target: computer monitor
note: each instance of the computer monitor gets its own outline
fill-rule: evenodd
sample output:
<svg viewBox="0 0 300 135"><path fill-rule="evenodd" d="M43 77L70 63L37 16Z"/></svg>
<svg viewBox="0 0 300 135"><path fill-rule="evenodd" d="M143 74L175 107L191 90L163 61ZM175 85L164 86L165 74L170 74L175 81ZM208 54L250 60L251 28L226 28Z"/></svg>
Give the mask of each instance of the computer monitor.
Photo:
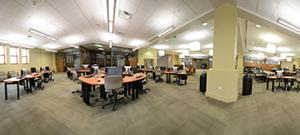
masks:
<svg viewBox="0 0 300 135"><path fill-rule="evenodd" d="M140 68L143 69L146 67L143 65L141 65Z"/></svg>
<svg viewBox="0 0 300 135"><path fill-rule="evenodd" d="M126 73L127 71L127 73L131 71L131 66L124 66L125 70Z"/></svg>
<svg viewBox="0 0 300 135"><path fill-rule="evenodd" d="M160 70L165 71L166 69L166 67L162 66L161 65Z"/></svg>
<svg viewBox="0 0 300 135"><path fill-rule="evenodd" d="M37 71L35 67L31 67L30 71L31 69L31 73L36 73Z"/></svg>
<svg viewBox="0 0 300 135"><path fill-rule="evenodd" d="M50 71L50 70L49 66L46 66L45 69L46 71Z"/></svg>
<svg viewBox="0 0 300 135"><path fill-rule="evenodd" d="M133 74L138 73L138 68L133 66L132 68L131 66L132 72Z"/></svg>
<svg viewBox="0 0 300 135"><path fill-rule="evenodd" d="M178 71L178 67L172 67L172 69L175 73L176 72Z"/></svg>
<svg viewBox="0 0 300 135"><path fill-rule="evenodd" d="M88 68L88 64L85 64L81 66L85 67L83 68L86 69Z"/></svg>
<svg viewBox="0 0 300 135"><path fill-rule="evenodd" d="M27 75L27 69L21 69L21 77L23 77Z"/></svg>
<svg viewBox="0 0 300 135"><path fill-rule="evenodd" d="M112 75L118 75L122 76L123 72L122 73L122 68L114 67L107 67L106 70L106 74L107 76Z"/></svg>
<svg viewBox="0 0 300 135"><path fill-rule="evenodd" d="M99 67L97 66L92 66L91 70L92 68L93 70L94 71L90 73L97 74L98 74L99 70Z"/></svg>

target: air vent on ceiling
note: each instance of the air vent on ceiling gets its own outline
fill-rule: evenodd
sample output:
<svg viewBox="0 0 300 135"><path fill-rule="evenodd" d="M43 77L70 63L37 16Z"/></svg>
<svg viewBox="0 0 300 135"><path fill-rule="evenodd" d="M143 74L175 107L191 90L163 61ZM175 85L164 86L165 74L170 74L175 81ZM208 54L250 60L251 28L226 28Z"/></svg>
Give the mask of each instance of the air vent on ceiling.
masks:
<svg viewBox="0 0 300 135"><path fill-rule="evenodd" d="M119 18L127 20L131 20L133 16L132 14L128 12L123 10L119 10Z"/></svg>

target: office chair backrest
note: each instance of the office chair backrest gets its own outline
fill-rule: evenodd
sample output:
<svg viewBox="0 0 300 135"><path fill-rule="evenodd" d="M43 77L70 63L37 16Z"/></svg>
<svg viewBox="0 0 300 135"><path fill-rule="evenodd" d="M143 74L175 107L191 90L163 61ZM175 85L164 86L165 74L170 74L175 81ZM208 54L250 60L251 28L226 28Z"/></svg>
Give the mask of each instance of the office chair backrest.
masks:
<svg viewBox="0 0 300 135"><path fill-rule="evenodd" d="M45 68L46 71L50 71L50 69L47 65Z"/></svg>
<svg viewBox="0 0 300 135"><path fill-rule="evenodd" d="M110 75L112 76L107 76L104 78L105 82L104 86L106 90L110 90L122 88L123 82L122 84L123 79L122 76L116 75Z"/></svg>
<svg viewBox="0 0 300 135"><path fill-rule="evenodd" d="M280 77L283 76L283 71L281 70L277 70L276 73L276 75Z"/></svg>

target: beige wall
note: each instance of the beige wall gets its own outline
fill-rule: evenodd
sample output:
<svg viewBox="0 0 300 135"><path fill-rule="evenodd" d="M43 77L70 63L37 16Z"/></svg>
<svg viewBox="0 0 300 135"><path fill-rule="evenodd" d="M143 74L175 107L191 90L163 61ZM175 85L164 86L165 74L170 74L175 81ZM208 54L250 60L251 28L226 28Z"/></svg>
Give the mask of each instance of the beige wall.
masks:
<svg viewBox="0 0 300 135"><path fill-rule="evenodd" d="M157 56L158 50L151 48L142 48L138 50L138 65L144 65L144 59L153 59L154 65L155 67L157 64Z"/></svg>
<svg viewBox="0 0 300 135"><path fill-rule="evenodd" d="M36 67L38 71L40 67L42 67L49 66L52 70L56 70L55 55L56 54L52 52L48 52L41 49L30 49L29 52L29 64L21 64L21 57L19 60L19 64L9 64L10 60L9 59L9 47L7 44L6 48L7 52L7 64L4 64L0 65L0 71L3 72L7 73L9 71L14 71L19 73L22 68L30 69L30 67Z"/></svg>
<svg viewBox="0 0 300 135"><path fill-rule="evenodd" d="M300 58L296 58L298 59L294 59L290 62L289 62L285 60L281 62L281 66L282 68L286 68L286 67L290 69L291 71L293 69L293 65L295 65L297 69L298 67L299 69L300 64L299 66L300 62Z"/></svg>

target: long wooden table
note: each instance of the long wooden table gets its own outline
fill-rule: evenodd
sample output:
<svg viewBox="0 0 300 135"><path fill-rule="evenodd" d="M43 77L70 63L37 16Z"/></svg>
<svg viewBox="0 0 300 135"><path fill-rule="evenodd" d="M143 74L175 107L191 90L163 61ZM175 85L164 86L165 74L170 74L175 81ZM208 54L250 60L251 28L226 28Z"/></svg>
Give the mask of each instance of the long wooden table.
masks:
<svg viewBox="0 0 300 135"><path fill-rule="evenodd" d="M95 86L100 86L100 97L105 99L106 98L105 89L104 84L105 86L105 82L104 78L100 77L90 77L88 78L84 76L79 77L79 79L82 83L81 84L83 101L88 105L90 105L90 91L93 89L91 88L95 89ZM131 97L132 95L132 100L136 100L134 99L138 98L138 85L142 85L141 82L143 80L147 77L146 76L145 74L137 73L139 74L135 74L132 76L125 76L123 79L123 83L125 91L124 93L126 97L130 87L129 85L131 85L131 91L132 89Z"/></svg>
<svg viewBox="0 0 300 135"><path fill-rule="evenodd" d="M296 80L296 77L292 76L279 76L281 77L277 76L267 76L267 80L266 87L267 91L269 88L269 82L271 79L272 83L272 92L274 92L274 88L275 80L280 79L284 79L285 85L286 88L286 80L292 80L292 81Z"/></svg>

